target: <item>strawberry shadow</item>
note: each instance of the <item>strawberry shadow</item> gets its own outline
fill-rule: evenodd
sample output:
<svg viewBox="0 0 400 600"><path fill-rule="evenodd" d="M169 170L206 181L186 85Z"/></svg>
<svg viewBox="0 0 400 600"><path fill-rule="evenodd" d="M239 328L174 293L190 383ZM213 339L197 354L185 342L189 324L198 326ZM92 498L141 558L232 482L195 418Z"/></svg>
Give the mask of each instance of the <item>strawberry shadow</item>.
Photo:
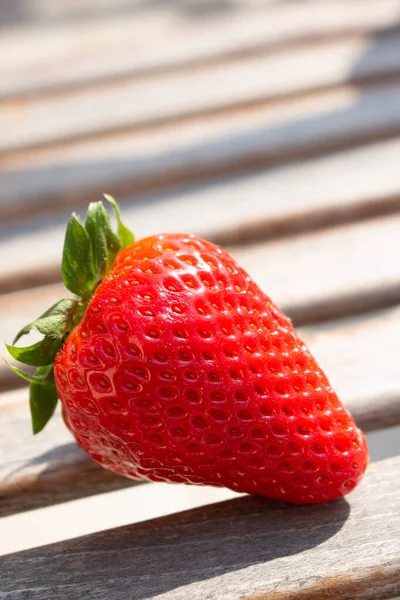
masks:
<svg viewBox="0 0 400 600"><path fill-rule="evenodd" d="M190 592L182 587L201 581L201 588L195 588L202 598L213 598L217 585L219 591L232 584L232 574L235 573L234 585L240 587L240 572L262 564L262 578L267 582L278 573L272 561L310 550L326 542L340 531L349 516L351 506L343 499L320 505L295 506L254 496L247 496L181 513L100 533L5 557L3 590L13 590L18 579L18 586L27 589L39 588L59 600L81 598L90 590L89 598L128 598L132 600L144 600L175 590L181 598L190 598ZM28 564L32 561L43 566L39 569L21 569L21 564ZM261 571L254 570L254 578L260 577Z"/></svg>
<svg viewBox="0 0 400 600"><path fill-rule="evenodd" d="M93 460L74 442L69 442L52 448L26 461L20 463L2 480L3 486L7 486L13 479L18 478L18 474L24 475L22 486L15 486L15 493L8 495L6 501L2 502L3 499L0 492L0 518L28 510L50 506L60 503L118 490L135 485L141 485L146 482L135 481L122 477L103 468Z"/></svg>

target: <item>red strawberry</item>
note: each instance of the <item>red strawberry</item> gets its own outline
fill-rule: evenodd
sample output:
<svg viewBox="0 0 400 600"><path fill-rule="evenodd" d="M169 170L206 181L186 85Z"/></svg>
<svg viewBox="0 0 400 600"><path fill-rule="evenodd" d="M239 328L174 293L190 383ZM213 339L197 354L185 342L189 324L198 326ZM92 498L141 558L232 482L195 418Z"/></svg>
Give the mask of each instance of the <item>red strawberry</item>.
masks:
<svg viewBox="0 0 400 600"><path fill-rule="evenodd" d="M367 467L368 453L364 437L333 391L326 377L286 317L224 250L192 235L178 234L159 235L133 242L130 232L120 223L118 208L119 235L114 234L102 203L90 205L84 229L73 214L67 230L62 269L66 287L81 297L77 300L64 300L20 332L17 338L34 328L45 334L43 342L27 348L8 347L15 358L39 367L36 377L31 377L31 406L35 432L41 429L50 417L58 397L62 401L63 418L80 446L104 467L131 478L225 486L236 491L259 494L296 503L324 502L350 492L358 483Z"/></svg>

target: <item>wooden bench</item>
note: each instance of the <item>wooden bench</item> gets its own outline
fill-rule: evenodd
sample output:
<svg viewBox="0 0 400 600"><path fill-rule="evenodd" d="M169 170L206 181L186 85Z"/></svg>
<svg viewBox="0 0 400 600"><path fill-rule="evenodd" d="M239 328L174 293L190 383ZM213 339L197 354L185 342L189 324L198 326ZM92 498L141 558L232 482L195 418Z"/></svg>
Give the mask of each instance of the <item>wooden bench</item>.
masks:
<svg viewBox="0 0 400 600"><path fill-rule="evenodd" d="M6 357L3 344L29 319L63 295L59 267L65 221L72 210L81 210L105 190L119 197L127 224L141 237L159 231L190 231L224 245L289 315L370 441L372 459L382 451L386 458L372 463L361 486L345 499L319 506L295 507L257 497L240 497L145 521L132 513L132 524L13 553L0 552L0 599L97 599L250 600L393 599L400 596L400 88L400 0L305 0L296 3L283 0L229 0L219 3L138 3L116 0L111 10L98 0L87 4L43 1L34 8L21 0L19 15L0 9L0 155L0 355ZM31 436L26 389L0 362L0 547L7 547L13 519L38 509L45 528L47 507L133 486L132 482L103 470L77 447L58 414L41 435ZM164 487L145 483L128 492L143 498L158 495L162 507ZM395 450L384 449L390 434Z"/></svg>

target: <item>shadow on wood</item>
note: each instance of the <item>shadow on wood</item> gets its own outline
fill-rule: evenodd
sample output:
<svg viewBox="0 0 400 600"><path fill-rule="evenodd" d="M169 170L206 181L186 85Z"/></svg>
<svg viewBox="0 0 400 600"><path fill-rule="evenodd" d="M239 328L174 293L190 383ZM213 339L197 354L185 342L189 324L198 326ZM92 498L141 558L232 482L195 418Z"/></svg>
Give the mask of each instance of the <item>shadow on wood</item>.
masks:
<svg viewBox="0 0 400 600"><path fill-rule="evenodd" d="M128 598L134 600L153 597L176 588L250 567L302 552L325 542L339 532L349 516L350 506L344 499L321 505L297 507L256 497L244 497L182 513L33 550L32 570L26 566L30 563L30 551L20 554L11 555L2 559L4 570L2 590L30 589L31 599L57 596L58 600L77 598L89 588L91 597ZM23 575L20 570L21 560L25 566Z"/></svg>
<svg viewBox="0 0 400 600"><path fill-rule="evenodd" d="M102 468L77 446L75 442L57 446L46 451L30 460L19 463L0 483L0 518L19 512L52 505L98 494L109 492L144 483L119 476Z"/></svg>

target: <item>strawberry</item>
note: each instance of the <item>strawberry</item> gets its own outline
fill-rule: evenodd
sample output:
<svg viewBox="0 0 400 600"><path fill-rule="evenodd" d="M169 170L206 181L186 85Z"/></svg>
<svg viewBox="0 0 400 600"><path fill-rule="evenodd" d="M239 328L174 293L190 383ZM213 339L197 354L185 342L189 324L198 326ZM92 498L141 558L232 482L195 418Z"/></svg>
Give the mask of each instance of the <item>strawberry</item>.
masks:
<svg viewBox="0 0 400 600"><path fill-rule="evenodd" d="M112 197L106 197L115 207L119 233L114 232L102 202L90 204L84 227L73 214L67 228L61 271L66 287L78 297L61 301L19 332L15 341L33 329L43 334L43 340L25 348L7 346L11 354L20 361L38 367L35 375L28 375L15 367L11 367L31 382L30 399L34 433L40 431L51 416L59 397L64 421L81 447L102 466L132 479L225 486L239 492L255 493L294 503L315 503L330 500L350 492L359 482L367 466L368 452L364 436L329 384L327 378L296 333L288 319L226 252L217 246L192 235L180 234L157 235L137 241L121 222L118 207Z"/></svg>

